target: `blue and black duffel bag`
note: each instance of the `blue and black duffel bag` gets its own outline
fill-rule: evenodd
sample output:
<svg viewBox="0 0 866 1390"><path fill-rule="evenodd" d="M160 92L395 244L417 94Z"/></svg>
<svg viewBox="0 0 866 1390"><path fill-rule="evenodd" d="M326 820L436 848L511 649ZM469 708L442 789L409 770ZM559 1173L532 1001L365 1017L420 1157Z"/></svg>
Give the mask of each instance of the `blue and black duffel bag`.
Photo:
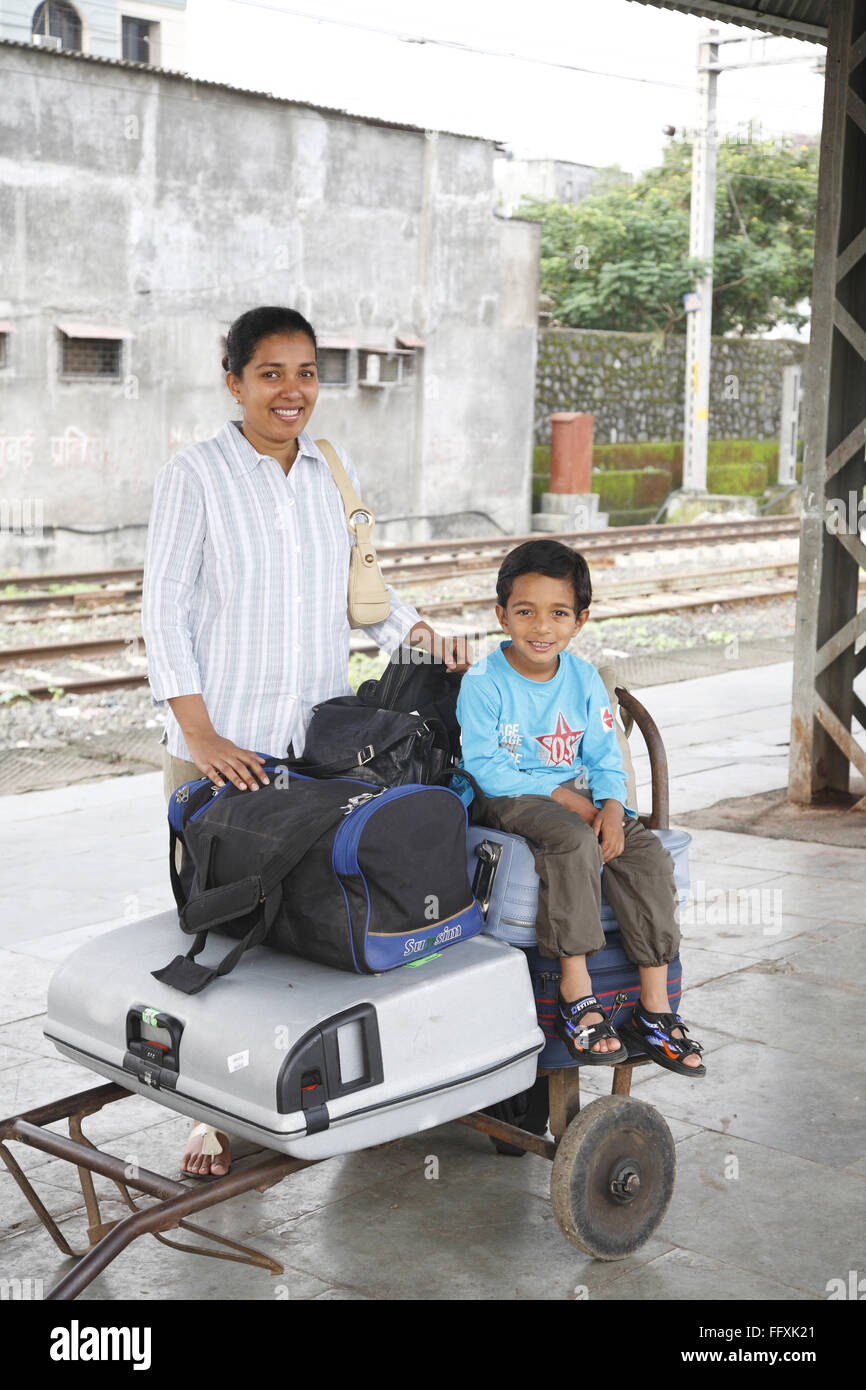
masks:
<svg viewBox="0 0 866 1390"><path fill-rule="evenodd" d="M336 968L368 974L392 969L479 933L484 924L467 875L467 813L459 796L449 788L411 784L381 789L351 778L314 779L268 759L264 769L270 781L254 791L240 791L230 782L217 791L207 777L176 788L169 806L170 843L169 868L182 931L195 936L190 950L153 975L187 994L195 994L218 976L230 973L246 949L261 943ZM214 967L196 961L211 930L239 938L236 946ZM175 855L182 845L179 868Z"/></svg>

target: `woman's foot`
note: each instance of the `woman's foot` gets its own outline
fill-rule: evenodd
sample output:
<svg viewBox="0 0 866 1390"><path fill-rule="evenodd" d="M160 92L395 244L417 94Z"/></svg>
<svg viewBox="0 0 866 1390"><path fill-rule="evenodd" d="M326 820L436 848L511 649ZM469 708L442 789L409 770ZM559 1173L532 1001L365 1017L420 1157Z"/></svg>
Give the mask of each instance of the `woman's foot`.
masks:
<svg viewBox="0 0 866 1390"><path fill-rule="evenodd" d="M228 1136L203 1123L196 1123L192 1128L181 1163L181 1172L187 1175L197 1177L221 1177L228 1173L231 1162L231 1154Z"/></svg>

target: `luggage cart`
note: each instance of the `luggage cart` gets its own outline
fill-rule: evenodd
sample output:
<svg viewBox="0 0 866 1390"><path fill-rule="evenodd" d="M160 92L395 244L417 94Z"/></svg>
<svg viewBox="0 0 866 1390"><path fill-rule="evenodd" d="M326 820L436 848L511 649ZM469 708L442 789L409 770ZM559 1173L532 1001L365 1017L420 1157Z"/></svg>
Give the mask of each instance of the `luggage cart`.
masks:
<svg viewBox="0 0 866 1390"><path fill-rule="evenodd" d="M114 1082L75 1094L0 1121L0 1158L59 1249L78 1263L47 1293L48 1300L73 1300L137 1238L148 1233L172 1248L267 1269L273 1276L283 1273L282 1266L262 1252L195 1224L190 1218L228 1199L253 1190L264 1191L295 1172L327 1159L302 1159L247 1145L238 1146L229 1175L204 1182L175 1181L100 1150L83 1134L83 1120L135 1093ZM536 1153L552 1162L551 1203L561 1231L574 1246L600 1260L624 1259L647 1241L662 1221L672 1196L675 1174L675 1148L668 1125L651 1105L630 1096L632 1071L651 1059L633 1052L612 1067L612 1091L581 1110L578 1065L540 1072L532 1091L491 1108L498 1113L471 1113L458 1121L491 1137L500 1153ZM18 1142L76 1166L87 1213L89 1249L72 1248L7 1146ZM643 705L624 689L616 689L620 705L640 728L651 759L652 812L641 818L649 828L668 826L668 781L666 756L658 729ZM104 1220L92 1175L96 1173L112 1180L130 1214L122 1219ZM195 1245L168 1238L167 1231L191 1232L207 1243ZM66 1120L68 1137L48 1127ZM552 1138L546 1137L548 1115Z"/></svg>

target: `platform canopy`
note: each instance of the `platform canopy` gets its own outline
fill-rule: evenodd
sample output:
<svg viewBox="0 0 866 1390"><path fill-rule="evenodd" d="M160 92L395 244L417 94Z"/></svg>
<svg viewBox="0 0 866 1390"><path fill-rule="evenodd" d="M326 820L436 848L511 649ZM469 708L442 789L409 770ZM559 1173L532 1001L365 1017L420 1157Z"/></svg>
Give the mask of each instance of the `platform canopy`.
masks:
<svg viewBox="0 0 866 1390"><path fill-rule="evenodd" d="M720 22L737 23L766 32L783 35L812 42L827 43L827 37L831 0L758 0L754 3L726 3L722 0L706 0L696 3L680 3L676 0L634 0L635 3L650 4L660 8L678 11Z"/></svg>

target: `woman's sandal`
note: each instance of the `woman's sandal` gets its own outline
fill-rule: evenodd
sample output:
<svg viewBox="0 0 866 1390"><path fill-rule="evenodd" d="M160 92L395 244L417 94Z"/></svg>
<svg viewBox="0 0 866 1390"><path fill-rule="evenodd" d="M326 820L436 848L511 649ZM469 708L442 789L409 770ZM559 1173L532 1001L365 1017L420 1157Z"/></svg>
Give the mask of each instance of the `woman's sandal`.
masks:
<svg viewBox="0 0 866 1390"><path fill-rule="evenodd" d="M697 1066L687 1066L682 1059L691 1054L702 1055L702 1045L688 1038L687 1029L679 1015L674 1013L649 1013L639 1002L635 1005L631 1018L622 1030L627 1042L642 1050L661 1066L678 1074L694 1077L706 1076L706 1068L702 1063ZM684 1037L679 1038L673 1037L673 1029L680 1029Z"/></svg>
<svg viewBox="0 0 866 1390"><path fill-rule="evenodd" d="M608 1015L596 997L592 995L571 1003L564 1001L560 993L555 1024L555 1031L565 1044L570 1054L575 1060L587 1065L611 1065L623 1060L628 1056L628 1050L616 1031L607 1021ZM618 1049L601 1052L592 1052L594 1045L602 1039L611 1039L620 1043ZM582 1017L591 1012L601 1013L605 1021L589 1025L581 1025Z"/></svg>
<svg viewBox="0 0 866 1390"><path fill-rule="evenodd" d="M228 1136L219 1132L213 1127L201 1122L196 1124L189 1135L189 1139L201 1138L202 1142L198 1153L205 1155L209 1155L212 1159L222 1153L228 1142ZM193 1178L199 1180L217 1180L226 1175L230 1169L230 1160L229 1158L226 1174L216 1174L210 1171L202 1173L181 1168L181 1178ZM221 1134L226 1143L221 1142Z"/></svg>

